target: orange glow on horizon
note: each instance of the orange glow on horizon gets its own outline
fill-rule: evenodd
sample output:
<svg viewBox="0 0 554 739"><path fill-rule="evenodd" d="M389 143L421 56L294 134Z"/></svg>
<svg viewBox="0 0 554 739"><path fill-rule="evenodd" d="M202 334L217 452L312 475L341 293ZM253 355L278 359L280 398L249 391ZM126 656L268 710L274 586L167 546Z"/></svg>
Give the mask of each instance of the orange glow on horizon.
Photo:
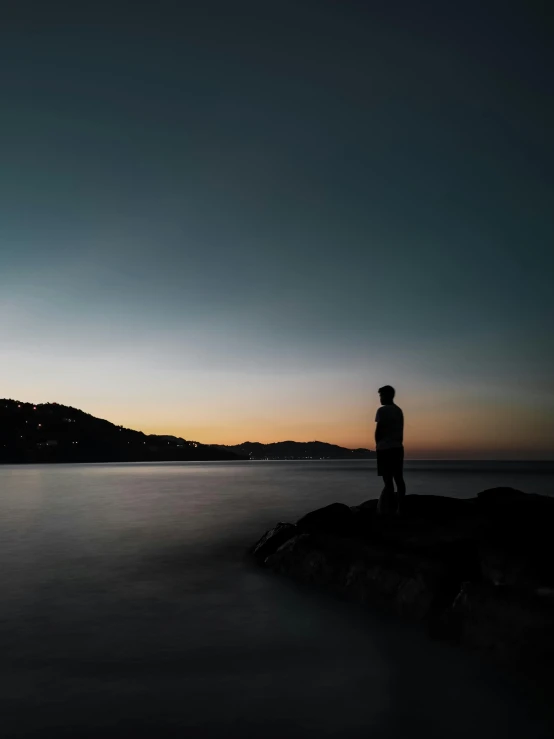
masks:
<svg viewBox="0 0 554 739"><path fill-rule="evenodd" d="M139 398L119 396L116 401L107 401L104 396L84 398L58 392L54 396L57 402L79 408L97 417L149 434L168 434L206 444L236 445L247 441L269 443L289 440L304 442L317 440L349 448L374 448L374 419L379 400L372 396L360 398L360 392L339 396L288 394L287 387L278 394L258 394L238 388L237 393L214 396L192 395L185 401L168 398ZM398 401L405 414L405 446L407 459L554 459L554 415L540 398L516 398L510 403L490 393L419 391L406 389ZM51 397L29 398L35 402L49 402ZM30 393L17 393L17 399L27 400Z"/></svg>
<svg viewBox="0 0 554 739"><path fill-rule="evenodd" d="M404 440L407 459L554 459L553 450L548 448L548 436L527 434L525 438L521 438L514 427L505 417L501 423L493 418L487 423L468 410L464 413L450 415L439 413L431 413L426 417L419 419L419 424L407 419ZM318 440L348 448L362 448L374 449L374 421L343 425L328 423L324 424L310 423L269 424L253 426L249 424L226 426L205 426L161 425L156 423L142 429L146 433L167 433L207 444L235 445L248 441L268 444L288 440L303 442Z"/></svg>

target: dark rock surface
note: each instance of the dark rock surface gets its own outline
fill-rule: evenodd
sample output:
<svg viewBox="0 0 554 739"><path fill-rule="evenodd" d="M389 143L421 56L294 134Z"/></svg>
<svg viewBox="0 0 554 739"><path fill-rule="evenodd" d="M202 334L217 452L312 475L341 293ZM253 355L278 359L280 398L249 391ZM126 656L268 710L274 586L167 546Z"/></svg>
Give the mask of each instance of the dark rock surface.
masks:
<svg viewBox="0 0 554 739"><path fill-rule="evenodd" d="M525 493L511 488L493 488L467 500L425 495L407 495L400 516L378 515L376 499L352 507L336 503L306 514L295 524L281 524L266 533L251 551L254 558L264 567L299 580L317 584L356 601L384 606L427 625L431 633L490 653L500 660L528 669L554 669L554 499Z"/></svg>
<svg viewBox="0 0 554 739"><path fill-rule="evenodd" d="M276 550L289 539L293 537L296 532L296 528L293 524L285 523L278 523L276 527L267 531L264 535L256 544L252 550L253 556L260 561L265 561L266 558L275 553Z"/></svg>

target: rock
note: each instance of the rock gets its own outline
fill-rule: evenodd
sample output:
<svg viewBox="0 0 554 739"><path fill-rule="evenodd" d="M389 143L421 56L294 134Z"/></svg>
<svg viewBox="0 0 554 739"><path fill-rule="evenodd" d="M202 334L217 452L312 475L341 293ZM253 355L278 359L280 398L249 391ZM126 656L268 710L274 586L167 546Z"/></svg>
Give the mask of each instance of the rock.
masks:
<svg viewBox="0 0 554 739"><path fill-rule="evenodd" d="M358 508L370 512L368 511L376 512L377 510L378 503L378 499L373 499L366 501L359 505Z"/></svg>
<svg viewBox="0 0 554 739"><path fill-rule="evenodd" d="M304 530L314 530L323 531L331 533L345 533L350 531L355 527L356 523L355 515L348 505L338 503L334 503L309 513L302 517L297 523L298 528Z"/></svg>
<svg viewBox="0 0 554 739"><path fill-rule="evenodd" d="M402 508L402 517L423 518L429 521L443 521L457 519L463 519L474 518L476 514L474 499L459 499L433 495L406 495L403 501Z"/></svg>
<svg viewBox="0 0 554 739"><path fill-rule="evenodd" d="M554 667L554 570L551 533L554 529L554 499L524 493L511 488L492 488L469 500L423 495L409 495L404 498L400 516L382 516L377 514L378 501L372 499L352 508L339 502L304 515L295 525L282 523L264 535L253 549L254 556L268 568L301 581L315 583L357 601L391 608L397 613L428 624L432 632L499 655L506 660L529 665L543 645L546 662Z"/></svg>
<svg viewBox="0 0 554 739"><path fill-rule="evenodd" d="M341 577L340 571L346 561L344 557L337 556L337 548L332 546L324 546L320 537L315 537L308 533L300 533L280 547L268 560L267 565L279 573L289 575L299 580L323 584L330 586L335 586L340 583Z"/></svg>
<svg viewBox="0 0 554 739"><path fill-rule="evenodd" d="M411 555L401 552L393 552L376 547L366 549L359 558L353 560L347 569L344 587L348 595L361 602L370 603L377 603L383 606L392 608L398 614L420 620L424 620L432 614L437 596L446 585L448 577L448 564L435 559L418 557L417 562Z"/></svg>
<svg viewBox="0 0 554 739"><path fill-rule="evenodd" d="M500 504L494 506L493 501L497 490L512 490L501 488L485 491L490 497L481 498L485 493L480 494L477 499L479 508L485 508L487 514L485 524L481 527L478 539L483 578L494 585L505 585L519 589L534 590L540 587L554 587L553 548L551 542L551 534L554 524L554 499L543 496L527 495L518 491L513 491L506 496Z"/></svg>
<svg viewBox="0 0 554 739"><path fill-rule="evenodd" d="M362 539L342 538L322 532L304 532L292 537L276 550L265 562L266 566L281 574L285 574L298 580L315 583L329 587L357 601L378 603L390 607L396 612L422 620L433 614L434 609L449 606L458 591L461 575L454 564L453 552L444 552L442 558L427 557L410 551L396 550L386 545L365 543Z"/></svg>
<svg viewBox="0 0 554 739"><path fill-rule="evenodd" d="M554 605L537 597L532 597L515 589L465 582L453 604L446 614L453 638L468 646L492 653L499 660L523 667L530 665L554 666Z"/></svg>
<svg viewBox="0 0 554 739"><path fill-rule="evenodd" d="M495 586L502 585L531 591L554 585L554 574L548 561L545 557L551 557L552 553L547 553L533 546L525 547L523 542L511 540L506 544L497 539L485 539L479 548L482 575L484 580Z"/></svg>
<svg viewBox="0 0 554 739"><path fill-rule="evenodd" d="M272 529L268 530L252 548L251 553L258 562L263 563L265 559L271 555L284 543L289 539L294 536L296 532L296 528L293 524L280 522Z"/></svg>
<svg viewBox="0 0 554 739"><path fill-rule="evenodd" d="M497 505L502 504L507 502L520 501L524 500L526 496L525 492L509 487L497 487L484 490L477 495L477 501L482 504L484 503L488 504Z"/></svg>

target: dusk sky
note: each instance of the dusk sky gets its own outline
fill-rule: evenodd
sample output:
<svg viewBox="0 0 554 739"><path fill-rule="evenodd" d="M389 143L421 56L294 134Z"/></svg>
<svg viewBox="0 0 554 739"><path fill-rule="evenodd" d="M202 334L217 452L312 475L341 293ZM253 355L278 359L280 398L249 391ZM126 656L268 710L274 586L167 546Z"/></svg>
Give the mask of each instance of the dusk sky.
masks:
<svg viewBox="0 0 554 739"><path fill-rule="evenodd" d="M206 443L318 439L347 446L372 448L379 386L392 383L406 418L406 457L554 458L554 134L552 25L536 3L505 4L342 0L62 3L40 1L4 5L0 16L0 396L34 402L56 401L147 433L169 433Z"/></svg>

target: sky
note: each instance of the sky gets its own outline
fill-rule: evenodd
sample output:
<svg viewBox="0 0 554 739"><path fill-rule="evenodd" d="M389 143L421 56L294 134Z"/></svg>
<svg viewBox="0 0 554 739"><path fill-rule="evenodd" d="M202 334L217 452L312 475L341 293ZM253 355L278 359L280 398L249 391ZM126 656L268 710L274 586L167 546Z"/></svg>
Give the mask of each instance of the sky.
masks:
<svg viewBox="0 0 554 739"><path fill-rule="evenodd" d="M346 446L372 448L379 386L392 383L404 413L407 458L554 459L554 224L554 119L552 27L545 4L323 0L52 3L6 3L0 21L0 396L32 402L59 402L147 433L169 433L206 443L316 439Z"/></svg>

